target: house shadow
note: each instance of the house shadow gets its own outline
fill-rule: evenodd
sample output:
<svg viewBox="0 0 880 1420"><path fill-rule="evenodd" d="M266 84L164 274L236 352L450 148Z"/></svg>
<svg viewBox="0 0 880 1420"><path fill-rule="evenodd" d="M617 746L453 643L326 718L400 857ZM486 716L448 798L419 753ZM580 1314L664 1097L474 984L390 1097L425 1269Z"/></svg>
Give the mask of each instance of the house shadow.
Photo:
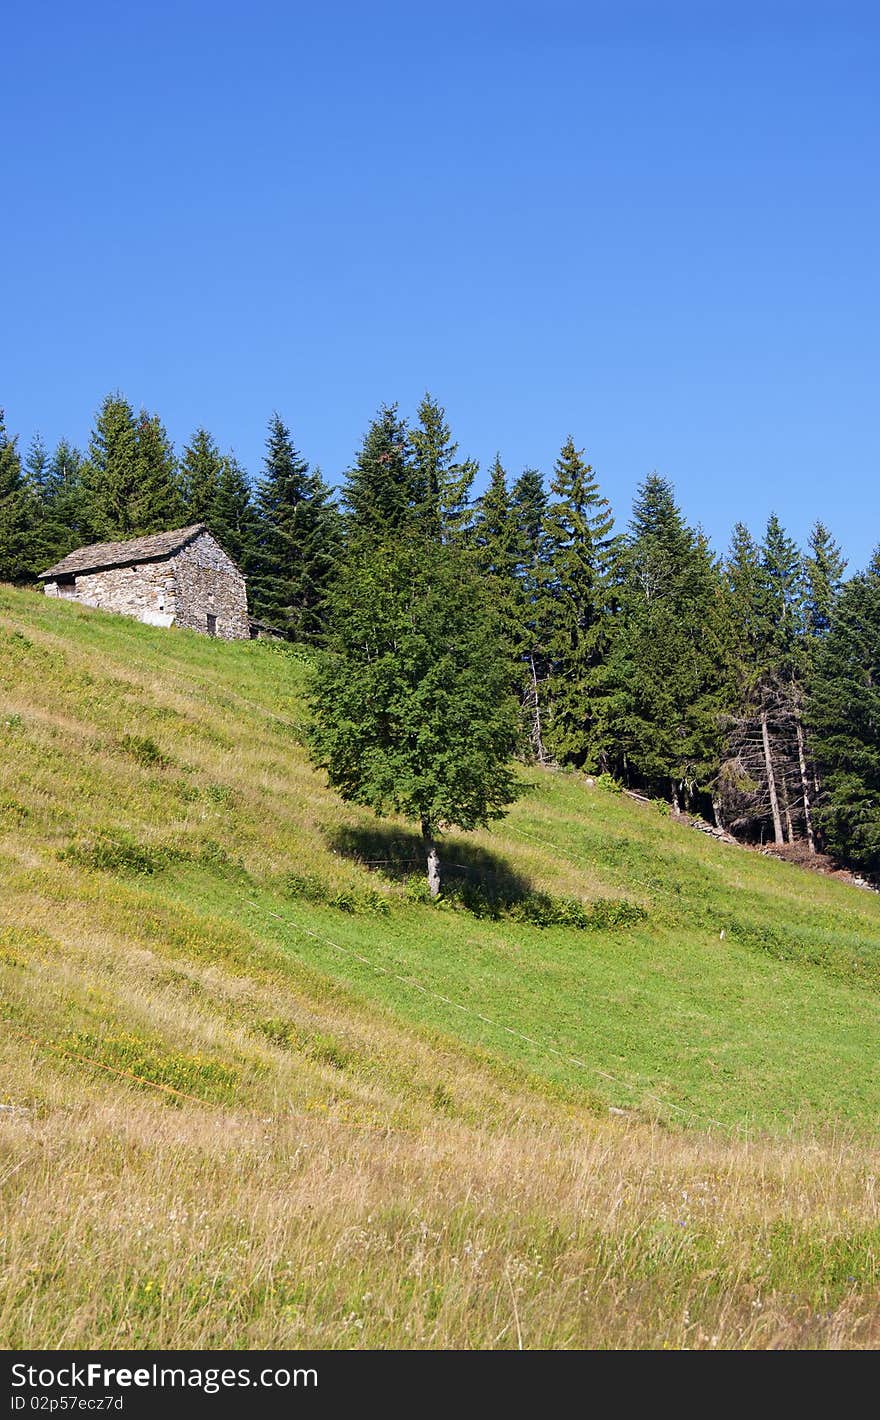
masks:
<svg viewBox="0 0 880 1420"><path fill-rule="evenodd" d="M459 898L463 905L479 912L502 912L533 897L533 887L527 878L516 872L504 858L459 837L452 840L438 839L444 895ZM392 826L335 827L327 832L327 841L332 850L365 868L391 880L401 882L423 877L426 870L425 848L420 834Z"/></svg>

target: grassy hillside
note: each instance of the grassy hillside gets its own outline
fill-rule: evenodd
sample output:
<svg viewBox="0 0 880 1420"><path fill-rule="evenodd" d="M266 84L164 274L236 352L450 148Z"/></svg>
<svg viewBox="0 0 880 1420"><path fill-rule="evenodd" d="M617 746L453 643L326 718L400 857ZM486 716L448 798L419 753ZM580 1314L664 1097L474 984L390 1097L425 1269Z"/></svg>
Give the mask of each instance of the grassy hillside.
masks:
<svg viewBox="0 0 880 1420"><path fill-rule="evenodd" d="M340 805L309 768L303 748L305 664L284 649L165 632L0 587L0 1061L0 1343L8 1345L707 1345L876 1344L880 1336L876 1149L880 898L710 840L647 808L572 777L526 770L523 800L491 834L449 836L455 893L439 908L423 902L409 829Z"/></svg>

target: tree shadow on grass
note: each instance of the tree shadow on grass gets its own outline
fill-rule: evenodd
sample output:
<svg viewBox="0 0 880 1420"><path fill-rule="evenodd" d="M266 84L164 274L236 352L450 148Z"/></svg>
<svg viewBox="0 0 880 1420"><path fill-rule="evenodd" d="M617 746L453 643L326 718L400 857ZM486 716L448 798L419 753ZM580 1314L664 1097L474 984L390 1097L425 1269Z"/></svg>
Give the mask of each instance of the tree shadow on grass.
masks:
<svg viewBox="0 0 880 1420"><path fill-rule="evenodd" d="M441 838L438 842L445 895L453 894L474 911L503 912L534 897L534 890L528 879L514 870L506 860L480 846L458 838L450 841ZM370 826L333 828L327 835L329 845L334 851L367 869L394 881L403 882L424 877L426 870L425 847L420 834L398 827Z"/></svg>
<svg viewBox="0 0 880 1420"><path fill-rule="evenodd" d="M579 930L605 930L635 927L647 917L645 909L624 899L598 899L588 903L535 890L527 878L515 871L504 859L475 844L458 839L440 842L443 886L440 905L461 908L479 917L508 918L539 927L559 926ZM425 850L421 836L414 832L378 825L374 827L334 828L327 833L330 848L367 869L404 884L423 901L427 892Z"/></svg>

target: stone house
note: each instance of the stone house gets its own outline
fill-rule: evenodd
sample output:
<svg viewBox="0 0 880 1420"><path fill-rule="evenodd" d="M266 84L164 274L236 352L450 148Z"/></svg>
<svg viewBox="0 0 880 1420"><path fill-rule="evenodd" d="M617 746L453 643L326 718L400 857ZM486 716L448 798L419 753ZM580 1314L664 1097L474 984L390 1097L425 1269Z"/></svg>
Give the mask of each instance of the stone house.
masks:
<svg viewBox="0 0 880 1420"><path fill-rule="evenodd" d="M166 627L179 626L224 639L249 639L251 632L244 575L202 523L187 527L121 542L100 543L76 550L40 575L46 595L68 599L109 612L132 616L148 624Z"/></svg>

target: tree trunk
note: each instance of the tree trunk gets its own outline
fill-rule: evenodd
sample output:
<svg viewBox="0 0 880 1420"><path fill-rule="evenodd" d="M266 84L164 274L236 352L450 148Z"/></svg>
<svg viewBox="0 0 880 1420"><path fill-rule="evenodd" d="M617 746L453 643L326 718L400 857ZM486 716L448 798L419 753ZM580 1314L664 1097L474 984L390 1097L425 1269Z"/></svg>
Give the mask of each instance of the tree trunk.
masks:
<svg viewBox="0 0 880 1420"><path fill-rule="evenodd" d="M799 713L796 709L795 716L795 724L798 748L799 765L801 782L806 832L809 850L813 855L816 851L815 838L813 827L808 775L803 730Z"/></svg>
<svg viewBox="0 0 880 1420"><path fill-rule="evenodd" d="M784 839L771 752L768 724L766 710L761 710L761 724L765 763L776 844L784 844Z"/></svg>
<svg viewBox="0 0 880 1420"><path fill-rule="evenodd" d="M530 665L532 677L532 689L533 701L532 712L533 720L531 737L538 763L542 765L546 764L546 752L543 744L539 696L534 654L530 652Z"/></svg>
<svg viewBox="0 0 880 1420"><path fill-rule="evenodd" d="M788 794L787 784L784 772L778 785L786 828L787 841L791 844L795 841L794 831Z"/></svg>
<svg viewBox="0 0 880 1420"><path fill-rule="evenodd" d="M436 843L434 837L433 826L427 818L422 817L421 824L422 834L426 852L427 876L429 891L432 898L437 898L440 893L441 880L440 859Z"/></svg>

